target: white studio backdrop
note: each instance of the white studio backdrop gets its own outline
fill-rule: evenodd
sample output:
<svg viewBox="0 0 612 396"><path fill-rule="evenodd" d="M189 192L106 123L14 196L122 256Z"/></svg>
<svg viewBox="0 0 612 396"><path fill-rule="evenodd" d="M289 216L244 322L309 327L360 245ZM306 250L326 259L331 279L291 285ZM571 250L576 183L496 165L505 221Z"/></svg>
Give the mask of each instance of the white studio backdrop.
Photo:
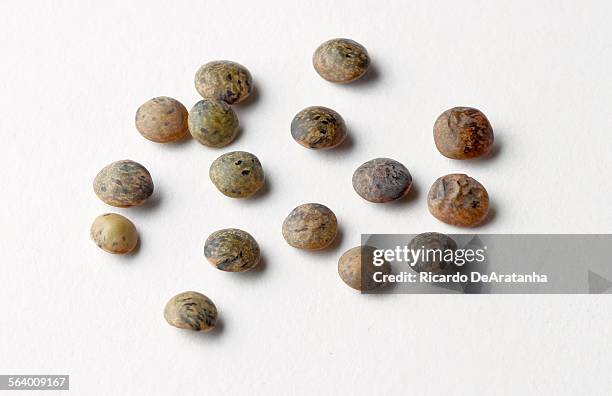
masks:
<svg viewBox="0 0 612 396"><path fill-rule="evenodd" d="M341 252L359 244L361 233L457 232L428 214L425 195L437 176L462 171L482 182L490 193L494 213L477 233L605 233L611 231L612 116L612 42L611 5L605 1L285 1L239 2L5 1L0 4L0 131L2 138L0 201L0 311L0 374L70 373L71 392L77 394L469 394L608 394L612 388L611 302L607 296L503 296L359 295L344 285L335 271ZM137 107L154 96L172 96L190 108L198 99L192 80L198 66L214 59L233 59L250 68L256 88L256 98L236 108L243 129L238 140L223 150L209 149L192 140L163 146L143 139L133 125ZM478 107L489 117L496 134L496 153L489 159L467 162L449 160L437 153L431 133L434 120L443 110L460 105ZM105 165L120 158L136 160L150 169L156 188L153 202L140 208L116 209L101 203L91 189L93 177ZM379 206L362 200L352 189L351 177L355 167L374 157L391 157L408 166L416 189L408 201ZM292 249L281 237L281 222L293 207L306 202L322 202L336 213L342 233L331 249L314 253ZM245 150L259 156L267 176L267 192L254 200L233 200L220 195L208 178L208 166L216 157L229 150ZM334 37L351 37L368 48L374 70L364 81L342 87L325 82L312 70L311 55L319 43ZM225 226L245 229L259 241L264 259L263 269L243 274L222 273L204 261L203 242L210 233ZM320 153L300 147L290 136L289 125L296 112L310 105L325 105L338 111L347 122L351 139L339 149ZM223 326L212 334L195 334L168 326L161 315L167 299L184 290L197 290L211 297L219 309ZM142 242L138 253L127 258L107 255L89 240L89 226L97 215L111 211L128 216L139 229Z"/></svg>

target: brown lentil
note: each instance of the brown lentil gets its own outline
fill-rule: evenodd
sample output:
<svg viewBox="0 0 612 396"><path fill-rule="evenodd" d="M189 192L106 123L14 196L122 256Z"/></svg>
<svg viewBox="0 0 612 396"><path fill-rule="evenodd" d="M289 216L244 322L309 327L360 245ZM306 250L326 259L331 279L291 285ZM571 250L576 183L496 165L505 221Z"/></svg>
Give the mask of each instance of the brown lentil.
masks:
<svg viewBox="0 0 612 396"><path fill-rule="evenodd" d="M494 141L494 136L492 127L485 115L479 110L468 107L455 107L444 112L437 119L434 125L434 139L436 146L441 154L452 159L469 159L481 156L488 153Z"/></svg>
<svg viewBox="0 0 612 396"><path fill-rule="evenodd" d="M385 261L381 266L374 265L374 254L375 248L370 246L357 246L346 251L340 258L338 262L338 273L343 282L355 290L364 291L370 291L382 286L386 283L374 281L374 274L379 272L383 275L390 274L391 270L389 263Z"/></svg>
<svg viewBox="0 0 612 396"><path fill-rule="evenodd" d="M434 232L426 232L415 236L407 246L411 250L415 252L420 250L424 252L428 250L432 250L437 253L427 255L424 253L417 258L416 262L411 263L411 268L418 272L423 272L438 273L447 272L453 268L454 262L444 260L447 251L453 252L457 249L457 245L455 241L447 235Z"/></svg>
<svg viewBox="0 0 612 396"><path fill-rule="evenodd" d="M337 233L337 220L335 215L330 209L323 205L315 203L308 203L299 206L292 210L283 222L282 229L283 236L289 245L299 249L316 250L323 249L329 246L335 238Z"/></svg>
<svg viewBox="0 0 612 396"><path fill-rule="evenodd" d="M450 174L439 178L433 183L428 194L428 208L432 215L441 221L448 224L466 227L474 226L483 221L487 214L489 209L489 197L485 188L476 180L464 174Z"/></svg>
<svg viewBox="0 0 612 396"><path fill-rule="evenodd" d="M172 98L166 97L158 97L150 100L139 107L136 113L135 120L136 128L146 139L160 143L172 142L180 139L187 135L188 131L187 122L187 110L180 102Z"/></svg>

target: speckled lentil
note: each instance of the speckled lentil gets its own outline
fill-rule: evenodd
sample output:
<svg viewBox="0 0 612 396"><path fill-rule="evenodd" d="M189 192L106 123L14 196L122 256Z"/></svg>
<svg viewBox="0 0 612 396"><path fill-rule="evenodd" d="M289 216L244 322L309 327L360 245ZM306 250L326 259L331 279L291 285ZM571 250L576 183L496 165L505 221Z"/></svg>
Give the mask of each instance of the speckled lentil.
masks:
<svg viewBox="0 0 612 396"><path fill-rule="evenodd" d="M116 254L125 254L130 252L137 246L138 238L138 234L135 226L130 220L123 216L113 213L107 213L97 217L92 224L90 231L90 235L95 244L106 252Z"/></svg>
<svg viewBox="0 0 612 396"><path fill-rule="evenodd" d="M255 267L260 262L260 249L255 239L248 233L239 229L222 229L211 234L206 240L204 250L205 256L210 263L220 270L231 272L242 272L247 271Z"/></svg>
<svg viewBox="0 0 612 396"><path fill-rule="evenodd" d="M201 96L205 98L213 98L224 101L229 104L236 104L242 102L251 94L253 86L250 72L244 66L232 61L221 60L210 62L200 67L196 73L195 78L195 85L196 89Z"/></svg>
<svg viewBox="0 0 612 396"><path fill-rule="evenodd" d="M313 56L313 65L318 74L323 78L328 81L336 83L347 83L358 79L366 73L370 64L370 59L367 51L364 46L352 40L348 39L339 38L327 41L320 45L316 50Z"/></svg>
<svg viewBox="0 0 612 396"><path fill-rule="evenodd" d="M338 113L331 109L320 106L313 106L300 111L293 119L291 125L291 133L296 142L305 147L315 149L327 149L335 147L342 143L346 136L346 128L344 120Z"/></svg>
<svg viewBox="0 0 612 396"><path fill-rule="evenodd" d="M373 265L375 247L368 246L357 246L346 251L340 258L338 262L338 273L343 282L355 290L364 291L370 291L385 285L385 282L376 282L373 275L379 271L382 275L391 274L391 269L389 263L385 262L380 266Z"/></svg>
<svg viewBox="0 0 612 396"><path fill-rule="evenodd" d="M180 139L187 135L188 130L187 125L187 109L178 101L169 97L156 97L146 102L138 108L135 118L135 124L137 129L143 136L149 140L160 143L165 143L175 141Z"/></svg>
<svg viewBox="0 0 612 396"><path fill-rule="evenodd" d="M250 153L241 151L235 151L224 154L219 157L211 164L209 172L210 179L220 192L227 196L234 198L243 198L248 197L256 193L264 184L264 174L263 169L259 160L256 156Z"/></svg>
<svg viewBox="0 0 612 396"><path fill-rule="evenodd" d="M222 147L228 145L236 138L239 128L239 121L237 116L231 107L226 103L220 100L208 98L210 99L204 99L196 103L189 113L188 118L189 131L193 137L202 144L211 147Z"/></svg>
<svg viewBox="0 0 612 396"><path fill-rule="evenodd" d="M285 219L282 226L282 233L284 238L288 244L296 248L311 250L317 250L326 248L332 243L336 236L337 232L337 220L335 215L330 209L323 205L315 203L308 203L299 206L292 210L290 214Z"/></svg>
<svg viewBox="0 0 612 396"><path fill-rule="evenodd" d="M406 195L411 188L412 178L407 168L402 164L397 161L387 158L377 158L364 163L358 167L354 173L352 179L353 188L361 197L368 201L376 203L383 203L399 199Z"/></svg>
<svg viewBox="0 0 612 396"><path fill-rule="evenodd" d="M102 201L110 205L118 207L129 207L141 204L151 196L154 190L153 182L150 174L144 166L134 161L128 160L120 160L112 163L103 168L96 176L94 180L93 187L96 194Z"/></svg>
<svg viewBox="0 0 612 396"><path fill-rule="evenodd" d="M468 107L455 107L444 112L437 119L434 125L434 139L436 146L441 154L452 159L468 159L481 156L488 153L494 141L494 136L492 127L485 115L479 110Z"/></svg>
<svg viewBox="0 0 612 396"><path fill-rule="evenodd" d="M207 297L200 293L192 291L188 291L179 294L171 298L167 303L164 310L164 319L171 325L179 328L202 332L206 332L212 330L216 325L218 313L214 303Z"/></svg>
<svg viewBox="0 0 612 396"><path fill-rule="evenodd" d="M411 263L411 267L417 272L425 272L438 273L447 272L452 269L454 265L453 261L445 261L444 258L449 257L445 252L450 251L454 252L457 248L456 242L451 238L444 234L433 232L427 232L415 236L408 245L409 249L415 252L420 250L423 252L414 263ZM435 251L441 253L436 253L426 254L427 250Z"/></svg>
<svg viewBox="0 0 612 396"><path fill-rule="evenodd" d="M428 208L432 215L438 219L448 224L467 227L476 225L485 219L489 209L489 197L485 188L476 180L464 174L450 174L439 178L434 182L430 189L428 196Z"/></svg>

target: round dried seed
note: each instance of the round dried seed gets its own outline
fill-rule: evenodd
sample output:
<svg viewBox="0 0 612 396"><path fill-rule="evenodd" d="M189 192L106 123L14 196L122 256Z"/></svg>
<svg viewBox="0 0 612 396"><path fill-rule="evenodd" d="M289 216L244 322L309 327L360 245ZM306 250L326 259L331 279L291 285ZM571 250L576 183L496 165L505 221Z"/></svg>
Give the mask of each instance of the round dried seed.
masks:
<svg viewBox="0 0 612 396"><path fill-rule="evenodd" d="M435 144L440 153L445 156L452 159L467 159L479 157L488 153L492 146L494 141L494 136L492 127L485 115L479 110L468 107L456 107L446 111L439 116L435 122L433 131Z"/></svg>
<svg viewBox="0 0 612 396"><path fill-rule="evenodd" d="M375 280L375 274L380 273L377 277L384 275L391 274L391 269L389 263L384 260L379 266L374 263L375 253L376 248L369 246L357 246L346 251L340 258L338 262L338 273L343 282L355 290L364 291L370 291L382 286L384 286L384 282Z"/></svg>
<svg viewBox="0 0 612 396"><path fill-rule="evenodd" d="M316 50L313 56L313 65L318 74L323 78L328 81L336 83L347 83L358 79L365 74L370 64L370 59L367 51L364 46L352 40L348 39L339 38L327 41L320 45Z"/></svg>
<svg viewBox="0 0 612 396"><path fill-rule="evenodd" d="M243 66L238 63L224 60L210 62L200 67L196 73L195 78L195 87L199 94L204 98L213 98L224 101L229 104L236 104L245 100L252 93L252 78L250 72Z"/></svg>
<svg viewBox="0 0 612 396"><path fill-rule="evenodd" d="M106 252L114 254L125 254L130 252L137 246L138 238L138 234L135 226L130 220L123 216L113 213L107 213L97 217L92 224L90 231L90 235L95 244Z"/></svg>
<svg viewBox="0 0 612 396"><path fill-rule="evenodd" d="M212 301L207 297L199 292L188 291L179 294L171 298L167 303L164 310L164 319L171 325L179 328L202 332L206 332L211 330L215 327L218 315L217 309Z"/></svg>
<svg viewBox="0 0 612 396"><path fill-rule="evenodd" d="M414 263L411 263L411 267L417 272L424 272L437 273L448 272L454 264L452 260L445 260L445 258L454 257L454 252L457 248L456 242L451 238L444 234L433 232L427 232L415 236L408 245L408 248L414 252L422 251ZM451 255L447 254L451 251Z"/></svg>
<svg viewBox="0 0 612 396"><path fill-rule="evenodd" d="M254 155L248 152L236 151L224 154L217 158L211 165L209 172L210 179L220 192L227 196L234 198L243 198L248 197L256 193L264 184L264 173L259 159Z"/></svg>
<svg viewBox="0 0 612 396"><path fill-rule="evenodd" d="M320 106L313 106L300 111L293 119L291 125L291 132L292 136L296 142L305 147L313 149L327 149L335 147L342 143L346 136L346 128L344 120L338 113L331 109Z"/></svg>
<svg viewBox="0 0 612 396"><path fill-rule="evenodd" d="M154 190L153 182L150 174L144 166L134 161L128 160L120 160L112 163L103 168L96 176L94 180L93 186L95 194L104 202L115 207L129 207L141 204L151 196Z"/></svg>
<svg viewBox="0 0 612 396"><path fill-rule="evenodd" d="M225 102L215 99L204 99L196 103L189 113L188 120L189 130L191 134L197 141L206 146L219 148L228 145L236 138L239 128L239 121L237 116L231 107Z"/></svg>
<svg viewBox="0 0 612 396"><path fill-rule="evenodd" d="M412 178L407 168L402 164L397 161L386 158L376 158L365 163L358 167L354 173L352 179L352 184L355 191L363 198L368 201L376 203L383 203L399 199L406 195L410 189L412 184Z"/></svg>
<svg viewBox="0 0 612 396"><path fill-rule="evenodd" d="M335 215L330 209L323 205L315 203L308 203L299 206L292 210L283 222L282 229L283 236L289 245L300 249L315 250L323 249L330 245L336 237L337 231L337 220Z"/></svg>
<svg viewBox="0 0 612 396"><path fill-rule="evenodd" d="M205 242L204 253L207 260L219 270L231 272L242 272L247 271L255 267L260 262L260 249L255 239L248 233L239 229L222 229L211 234Z"/></svg>
<svg viewBox="0 0 612 396"><path fill-rule="evenodd" d="M432 215L438 219L448 224L467 227L473 226L483 221L487 214L489 209L489 197L485 188L476 180L464 174L450 174L439 178L433 183L428 194L428 208Z"/></svg>
<svg viewBox="0 0 612 396"><path fill-rule="evenodd" d="M136 129L147 139L159 143L165 143L175 141L180 139L187 135L188 130L187 125L187 109L178 101L169 97L158 97L150 100L139 107L136 113L135 120Z"/></svg>

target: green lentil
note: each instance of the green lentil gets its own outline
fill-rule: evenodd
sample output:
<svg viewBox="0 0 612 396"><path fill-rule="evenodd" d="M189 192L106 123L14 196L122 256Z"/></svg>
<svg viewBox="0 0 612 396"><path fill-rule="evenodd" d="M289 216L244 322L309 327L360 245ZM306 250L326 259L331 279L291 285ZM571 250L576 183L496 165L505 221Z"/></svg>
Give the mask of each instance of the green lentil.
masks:
<svg viewBox="0 0 612 396"><path fill-rule="evenodd" d="M129 207L139 205L146 201L152 194L154 190L153 182L150 174L144 166L132 160L120 160L112 163L103 168L96 176L94 180L93 186L95 194L104 202L110 205L118 207Z"/></svg>
<svg viewBox="0 0 612 396"><path fill-rule="evenodd" d="M313 65L318 74L323 78L328 81L336 83L347 83L358 79L366 73L370 64L370 59L367 51L364 46L352 40L348 39L339 38L327 41L320 45L316 50L313 56Z"/></svg>
<svg viewBox="0 0 612 396"><path fill-rule="evenodd" d="M291 132L292 136L296 142L305 147L313 149L329 149L340 145L344 140L346 136L346 128L344 120L338 113L331 109L321 106L313 106L300 111L294 118L291 124Z"/></svg>
<svg viewBox="0 0 612 396"><path fill-rule="evenodd" d="M337 231L337 220L335 214L327 207L321 204L313 203L308 203L299 206L292 210L290 214L285 219L282 226L282 234L287 243L293 247L301 249L314 250L324 249L330 245L336 237Z"/></svg>
<svg viewBox="0 0 612 396"><path fill-rule="evenodd" d="M255 239L248 233L239 229L222 229L211 234L205 242L204 253L207 260L219 270L231 272L242 272L247 271L255 267L260 262L260 249Z"/></svg>
<svg viewBox="0 0 612 396"><path fill-rule="evenodd" d="M91 226L90 235L95 244L106 252L114 254L125 254L131 252L137 246L138 238L138 234L135 226L130 220L123 216L113 213L107 213L97 217Z"/></svg>
<svg viewBox="0 0 612 396"><path fill-rule="evenodd" d="M229 104L236 104L242 102L251 94L253 86L251 74L246 68L238 63L224 60L210 62L200 67L196 73L195 78L195 85L196 89L201 96L205 98L213 98L224 101Z"/></svg>
<svg viewBox="0 0 612 396"><path fill-rule="evenodd" d="M191 134L197 141L206 146L219 148L228 145L236 138L239 128L239 121L237 116L231 107L225 102L215 99L204 99L196 103L189 113L188 120L189 130Z"/></svg>
<svg viewBox="0 0 612 396"><path fill-rule="evenodd" d="M171 325L179 328L202 332L207 332L213 329L216 324L218 314L217 309L212 301L207 297L200 293L192 291L188 291L179 294L171 298L167 303L164 310L164 319Z"/></svg>
<svg viewBox="0 0 612 396"><path fill-rule="evenodd" d="M264 184L264 174L263 169L259 160L256 156L247 152L235 151L224 154L219 157L211 164L209 172L210 179L220 192L227 196L234 198L246 198L256 193Z"/></svg>

